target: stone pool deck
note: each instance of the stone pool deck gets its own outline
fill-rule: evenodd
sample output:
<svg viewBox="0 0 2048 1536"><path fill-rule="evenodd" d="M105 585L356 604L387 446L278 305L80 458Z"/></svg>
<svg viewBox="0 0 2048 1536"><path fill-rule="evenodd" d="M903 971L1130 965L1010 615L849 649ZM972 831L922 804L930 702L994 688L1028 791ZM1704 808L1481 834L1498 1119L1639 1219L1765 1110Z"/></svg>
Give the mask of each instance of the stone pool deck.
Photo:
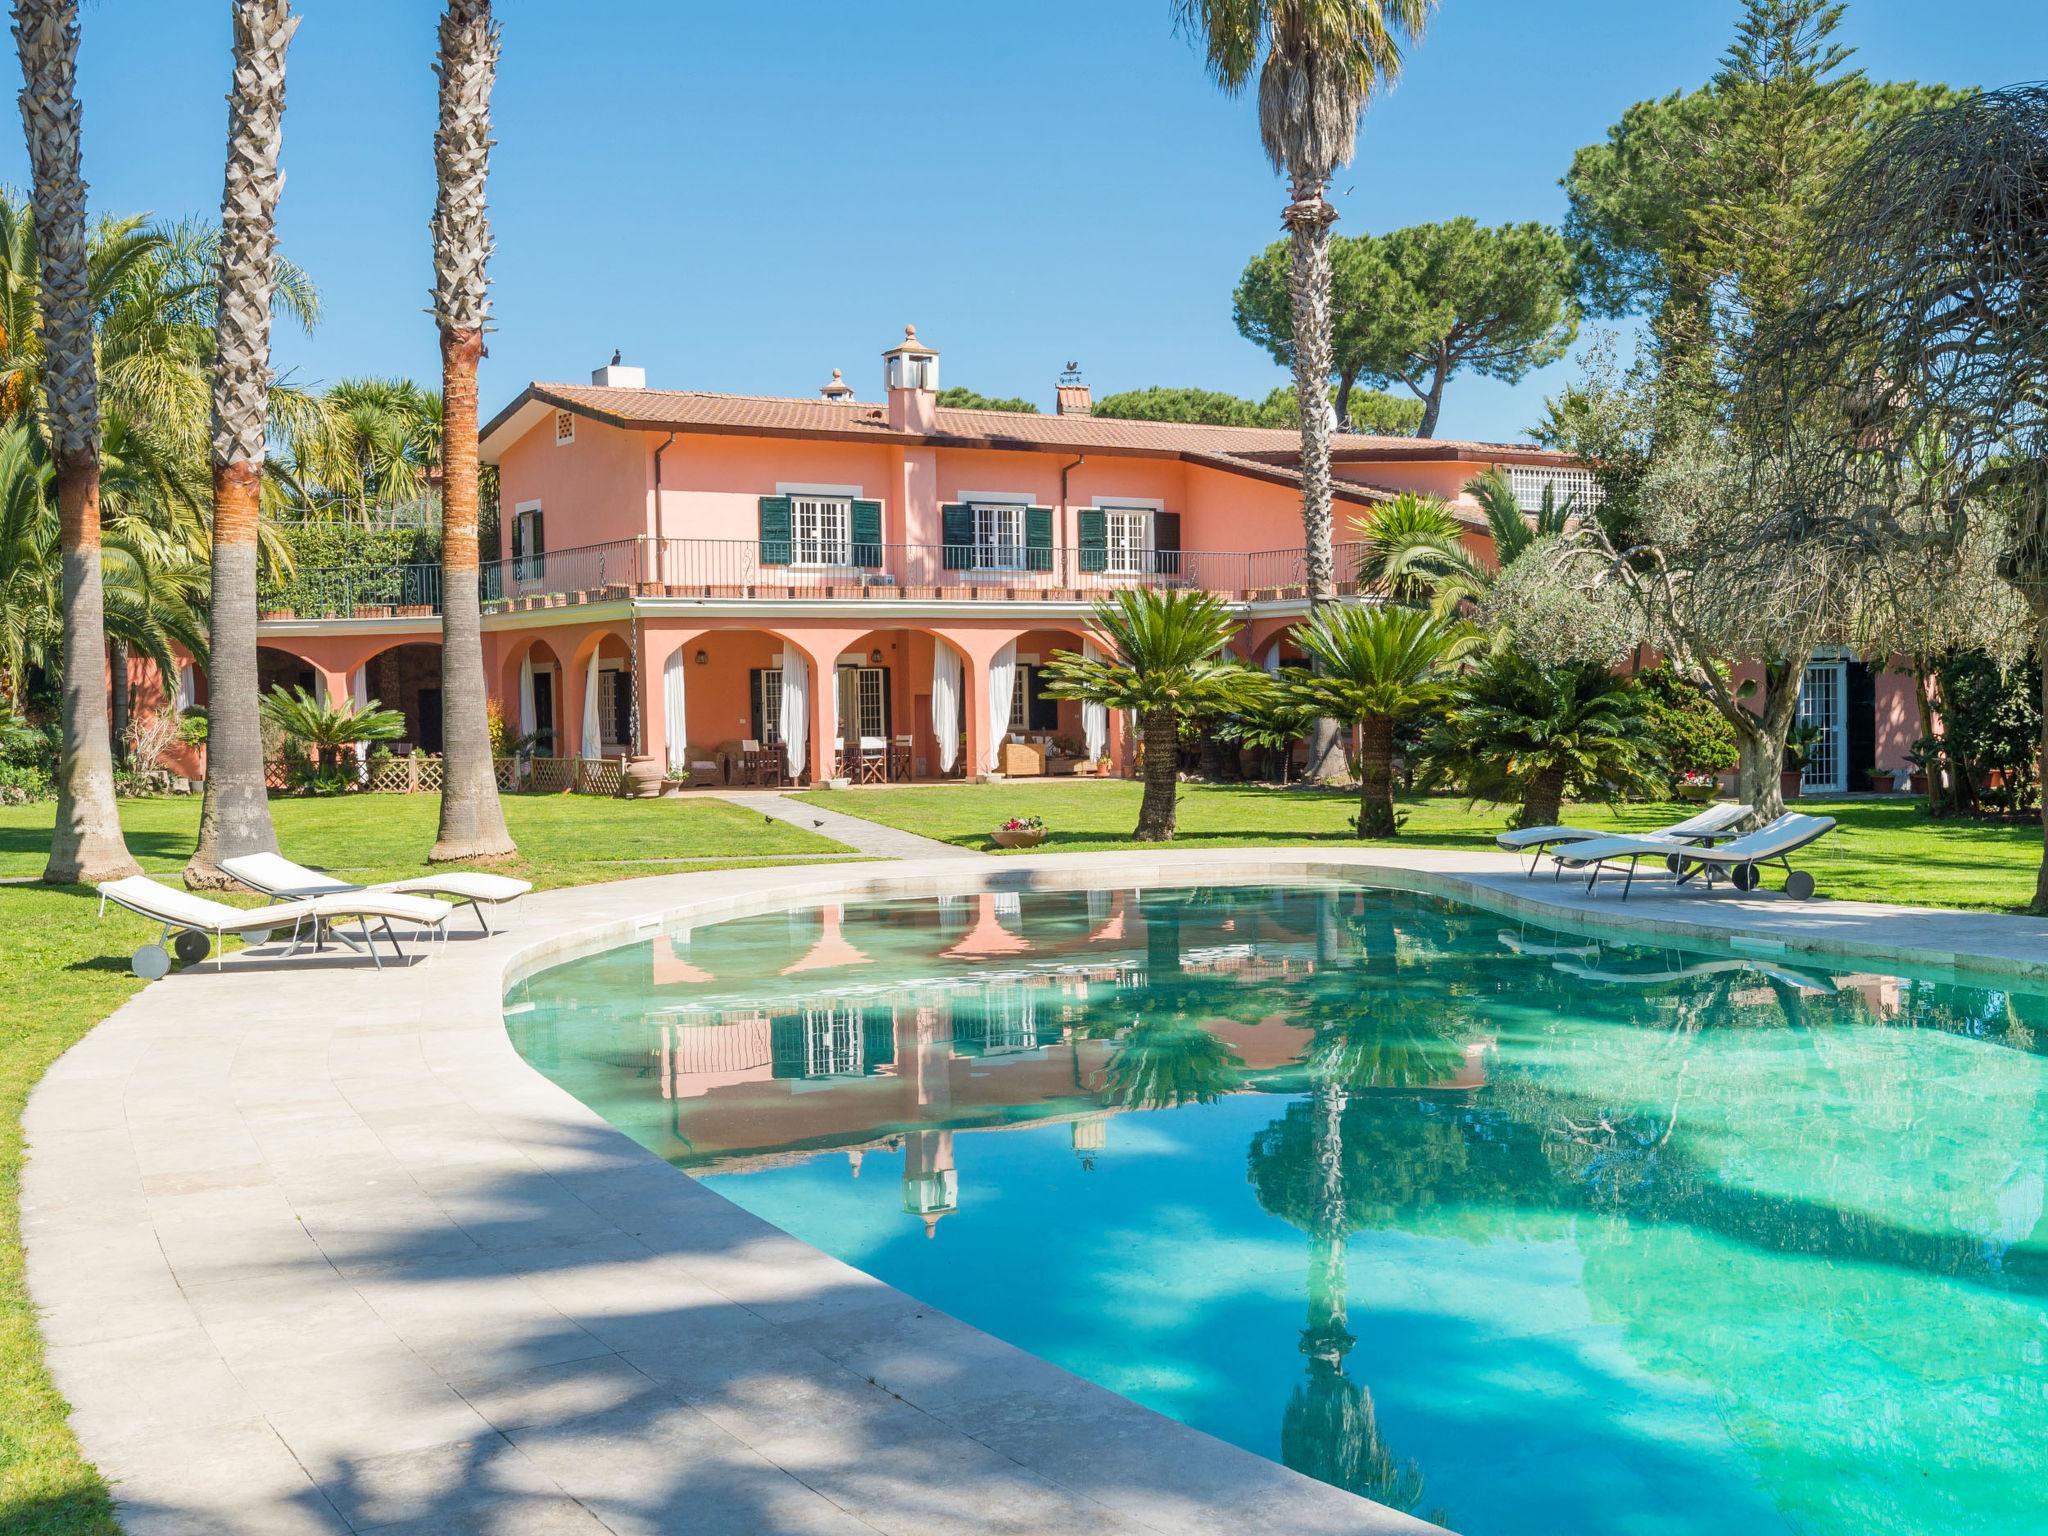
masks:
<svg viewBox="0 0 2048 1536"><path fill-rule="evenodd" d="M430 964L379 973L347 957L285 964L261 949L153 984L64 1055L30 1099L22 1226L51 1366L87 1455L112 1479L130 1533L464 1533L1417 1532L1435 1530L1174 1423L998 1342L782 1234L648 1154L523 1063L505 1035L499 998L517 974L655 931L660 920L699 923L826 899L998 888L1363 877L1555 920L1713 937L1839 964L1979 965L2048 976L2048 921L1670 890L1667 880L1638 882L1633 898L1520 875L1504 856L1436 851L1261 848L773 868L650 878L535 895L505 934L452 938Z"/></svg>

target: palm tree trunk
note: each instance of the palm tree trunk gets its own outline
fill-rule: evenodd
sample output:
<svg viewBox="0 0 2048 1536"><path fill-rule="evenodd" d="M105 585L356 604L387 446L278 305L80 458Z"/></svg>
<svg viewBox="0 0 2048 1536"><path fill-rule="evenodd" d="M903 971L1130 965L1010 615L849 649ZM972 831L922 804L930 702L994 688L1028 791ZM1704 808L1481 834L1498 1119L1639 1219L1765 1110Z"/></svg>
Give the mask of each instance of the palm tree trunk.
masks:
<svg viewBox="0 0 2048 1536"><path fill-rule="evenodd" d="M435 861L499 858L517 851L504 821L491 753L479 604L477 374L488 310L487 259L492 245L484 201L490 129L489 99L499 50L490 0L449 0L439 30L439 119L435 139L438 192L433 224L435 271L434 310L440 332L443 398L443 526L442 571L445 773L438 836L430 856Z"/></svg>
<svg viewBox="0 0 2048 1536"><path fill-rule="evenodd" d="M222 887L232 883L219 869L221 859L278 849L268 805L258 689L256 609L261 475L266 443L270 373L270 309L275 280L275 211L282 180L278 163L284 105L286 48L298 23L287 0L235 0L234 57L219 255L212 431L213 518L207 774L197 846L184 874L193 887Z"/></svg>
<svg viewBox="0 0 2048 1536"><path fill-rule="evenodd" d="M1361 722L1360 783L1360 805L1357 827L1359 838L1388 838L1397 835L1398 828L1394 808L1392 766L1394 727L1392 719L1382 716L1367 718Z"/></svg>
<svg viewBox="0 0 2048 1536"><path fill-rule="evenodd" d="M63 676L56 822L43 880L53 883L93 882L141 872L123 840L115 798L108 726L108 679L100 537L97 384L85 221L86 190L80 167L81 110L76 93L77 0L17 0L14 30L25 83L19 99L32 175L45 358L45 391L58 505L62 582Z"/></svg>
<svg viewBox="0 0 2048 1536"><path fill-rule="evenodd" d="M1170 709L1146 712L1141 721L1144 754L1143 773L1144 789L1135 839L1141 841L1172 841L1177 827L1178 731L1176 717Z"/></svg>
<svg viewBox="0 0 2048 1536"><path fill-rule="evenodd" d="M1300 469L1307 587L1311 609L1336 597L1332 515L1333 494L1329 434L1328 380L1332 370L1330 233L1337 214L1324 198L1322 180L1297 179L1291 186L1292 199L1282 214L1290 239L1290 299L1294 333L1293 364L1302 435ZM1333 719L1319 719L1311 725L1305 783L1340 783L1346 776L1341 726Z"/></svg>
<svg viewBox="0 0 2048 1536"><path fill-rule="evenodd" d="M1541 769L1531 777L1525 791L1517 823L1518 828L1532 828L1558 825L1561 813L1561 804L1566 775L1563 767L1559 765Z"/></svg>
<svg viewBox="0 0 2048 1536"><path fill-rule="evenodd" d="M118 765L127 760L126 742L132 713L129 647L125 641L115 640L111 645L110 668L111 713L109 743L114 762Z"/></svg>

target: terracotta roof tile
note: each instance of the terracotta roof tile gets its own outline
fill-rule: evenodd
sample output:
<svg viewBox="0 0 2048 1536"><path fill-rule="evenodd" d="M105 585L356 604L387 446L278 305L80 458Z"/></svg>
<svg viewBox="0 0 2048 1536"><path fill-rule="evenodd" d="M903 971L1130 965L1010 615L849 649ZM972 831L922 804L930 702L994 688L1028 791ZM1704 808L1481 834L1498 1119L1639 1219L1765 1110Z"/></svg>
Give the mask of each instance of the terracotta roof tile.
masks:
<svg viewBox="0 0 2048 1536"><path fill-rule="evenodd" d="M997 447L1008 445L1209 456L1239 461L1223 468L1278 467L1297 456L1300 436L1290 429L1218 426L939 407L932 442ZM487 427L487 434L529 398L593 413L626 425L658 429L667 427L910 438L888 426L883 406L870 403L669 390L629 389L537 382ZM1343 433L1332 435L1333 453L1340 458L1408 458L1509 455L1525 459L1562 458L1523 444L1498 444Z"/></svg>

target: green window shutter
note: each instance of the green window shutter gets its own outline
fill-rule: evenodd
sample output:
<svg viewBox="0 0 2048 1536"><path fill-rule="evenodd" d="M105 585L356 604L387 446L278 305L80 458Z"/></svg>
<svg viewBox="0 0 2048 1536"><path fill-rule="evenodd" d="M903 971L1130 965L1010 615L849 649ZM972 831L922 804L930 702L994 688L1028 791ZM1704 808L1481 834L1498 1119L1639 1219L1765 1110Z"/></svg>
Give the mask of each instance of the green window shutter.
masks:
<svg viewBox="0 0 2048 1536"><path fill-rule="evenodd" d="M1084 572L1101 572L1106 569L1107 553L1106 512L1099 508L1082 508L1077 513L1079 568Z"/></svg>
<svg viewBox="0 0 2048 1536"><path fill-rule="evenodd" d="M1156 573L1163 575L1179 575L1182 569L1181 552L1181 513L1158 512L1154 516L1153 535Z"/></svg>
<svg viewBox="0 0 2048 1536"><path fill-rule="evenodd" d="M545 553L546 549L544 510L536 508L531 515L531 534L528 552L529 564L529 575L537 579L544 578L546 573Z"/></svg>
<svg viewBox="0 0 2048 1536"><path fill-rule="evenodd" d="M972 508L965 504L947 504L942 507L942 568L946 570L970 569L974 562L975 529Z"/></svg>
<svg viewBox="0 0 2048 1536"><path fill-rule="evenodd" d="M1029 728L1035 731L1057 731L1059 723L1058 698L1044 691L1045 681L1043 670L1039 665L1028 668L1027 717Z"/></svg>
<svg viewBox="0 0 2048 1536"><path fill-rule="evenodd" d="M786 496L764 496L759 499L759 562L764 565L788 565L792 557L792 500Z"/></svg>
<svg viewBox="0 0 2048 1536"><path fill-rule="evenodd" d="M864 568L879 568L883 564L881 536L881 503L876 500L857 500L851 502L851 556L853 565Z"/></svg>
<svg viewBox="0 0 2048 1536"><path fill-rule="evenodd" d="M1025 509L1024 519L1025 523L1026 565L1031 571L1051 571L1053 567L1053 516L1050 507L1030 506Z"/></svg>

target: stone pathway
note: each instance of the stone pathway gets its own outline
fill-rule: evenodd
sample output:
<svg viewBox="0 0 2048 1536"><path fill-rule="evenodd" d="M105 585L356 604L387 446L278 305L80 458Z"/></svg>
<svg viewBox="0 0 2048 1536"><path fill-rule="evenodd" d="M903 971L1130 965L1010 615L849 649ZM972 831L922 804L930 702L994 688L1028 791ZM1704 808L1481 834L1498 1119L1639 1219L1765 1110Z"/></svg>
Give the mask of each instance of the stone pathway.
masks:
<svg viewBox="0 0 2048 1536"><path fill-rule="evenodd" d="M725 792L718 796L745 809L755 810L842 843L860 853L888 859L960 859L986 862L988 855L794 799L779 790Z"/></svg>

